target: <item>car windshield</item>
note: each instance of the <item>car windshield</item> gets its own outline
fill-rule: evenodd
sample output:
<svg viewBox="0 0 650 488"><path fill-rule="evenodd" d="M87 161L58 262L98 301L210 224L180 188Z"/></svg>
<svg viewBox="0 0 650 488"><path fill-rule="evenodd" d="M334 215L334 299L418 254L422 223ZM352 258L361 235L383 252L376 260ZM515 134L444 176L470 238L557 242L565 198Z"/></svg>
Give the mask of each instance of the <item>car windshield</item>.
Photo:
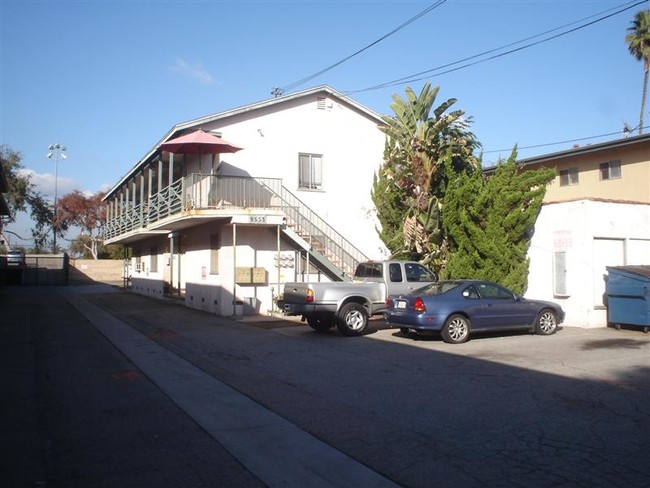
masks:
<svg viewBox="0 0 650 488"><path fill-rule="evenodd" d="M423 294L438 295L447 292L459 286L461 283L454 281L442 281L427 286L422 288L417 291Z"/></svg>

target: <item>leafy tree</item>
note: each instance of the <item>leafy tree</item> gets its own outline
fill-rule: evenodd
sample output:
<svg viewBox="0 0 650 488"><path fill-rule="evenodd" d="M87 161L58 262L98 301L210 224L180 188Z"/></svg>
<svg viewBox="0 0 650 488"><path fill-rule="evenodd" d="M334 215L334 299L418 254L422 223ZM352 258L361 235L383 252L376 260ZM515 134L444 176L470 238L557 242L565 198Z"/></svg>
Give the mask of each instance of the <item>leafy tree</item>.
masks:
<svg viewBox="0 0 650 488"><path fill-rule="evenodd" d="M48 234L51 230L54 215L53 208L36 189L24 167L21 163L22 157L20 153L13 150L8 145L0 145L0 164L2 164L3 170L8 183L8 204L10 212L8 222L15 222L17 212L29 212L35 227L31 230L35 252L42 252L47 241ZM0 232L2 229L2 224L0 224Z"/></svg>
<svg viewBox="0 0 650 488"><path fill-rule="evenodd" d="M639 134L643 134L645 105L646 105L648 82L650 70L650 10L645 10L637 12L625 38L630 53L638 60L643 62L644 70L644 79L642 91L642 96L639 127Z"/></svg>
<svg viewBox="0 0 650 488"><path fill-rule="evenodd" d="M123 246L118 244L109 245L103 246L100 254L100 258L105 259L112 259L116 260L129 259L132 257L132 248Z"/></svg>
<svg viewBox="0 0 650 488"><path fill-rule="evenodd" d="M502 284L521 294L526 290L529 262L527 255L534 225L541 208L547 184L555 178L555 169L521 170L516 164L516 147L507 161L500 161L491 176L485 176L480 172L459 174L457 178L450 180L445 199L443 222L448 239L450 255L444 274L449 278L471 278L491 280Z"/></svg>
<svg viewBox="0 0 650 488"><path fill-rule="evenodd" d="M457 100L452 98L433 108L439 88L426 83L418 96L407 86L404 99L395 94L391 106L395 115L382 117L387 124L383 129L387 136L383 164L373 181L372 195L381 229L378 234L393 256L419 260L424 264L438 270L442 267L445 259L444 237L440 213L449 175L464 172L472 173L479 168L479 162L473 153L480 145L469 128L472 119L466 118L462 110L450 110Z"/></svg>
<svg viewBox="0 0 650 488"><path fill-rule="evenodd" d="M120 260L131 258L131 248L126 248L119 244L105 245L102 243L97 243L97 259ZM70 254L75 257L87 259L93 259L92 251L92 243L90 237L86 235L80 235L75 239L71 240L69 248Z"/></svg>
<svg viewBox="0 0 650 488"><path fill-rule="evenodd" d="M81 235L77 240L77 245L81 244L81 246L89 252L93 259L98 259L99 255L99 248L103 241L102 234L102 230L106 220L106 210L102 203L104 193L100 192L90 196L86 196L79 191L76 190L67 194L58 200L57 225L67 229L72 226L78 226L81 230Z"/></svg>

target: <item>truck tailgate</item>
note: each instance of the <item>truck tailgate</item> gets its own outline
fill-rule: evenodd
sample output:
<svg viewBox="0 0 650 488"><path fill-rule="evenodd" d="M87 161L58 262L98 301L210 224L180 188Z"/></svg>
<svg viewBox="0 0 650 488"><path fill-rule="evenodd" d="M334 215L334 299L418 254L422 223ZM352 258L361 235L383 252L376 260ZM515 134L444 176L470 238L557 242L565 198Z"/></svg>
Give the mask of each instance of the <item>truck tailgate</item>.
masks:
<svg viewBox="0 0 650 488"><path fill-rule="evenodd" d="M299 303L301 304L306 303L307 289L311 288L309 283L287 283L284 288L283 299L285 303Z"/></svg>

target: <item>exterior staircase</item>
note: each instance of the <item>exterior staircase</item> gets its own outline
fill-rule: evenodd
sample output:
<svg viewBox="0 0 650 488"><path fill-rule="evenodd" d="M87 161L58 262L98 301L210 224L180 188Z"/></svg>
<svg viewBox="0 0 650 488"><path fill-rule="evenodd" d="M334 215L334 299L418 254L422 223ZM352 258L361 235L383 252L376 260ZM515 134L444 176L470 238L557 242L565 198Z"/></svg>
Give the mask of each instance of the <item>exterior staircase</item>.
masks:
<svg viewBox="0 0 650 488"><path fill-rule="evenodd" d="M284 215L285 223L280 228L293 247L308 261L333 280L342 281L351 280L358 263L368 259L365 255L320 217L303 202L283 186L281 179L197 174L191 174L176 181L171 185L150 196L143 203L124 199L123 207L119 214L107 222L104 228L104 239L115 239L125 235L137 233L151 229L162 229L169 220L192 219L194 210L210 210L226 212L245 209L273 210Z"/></svg>
<svg viewBox="0 0 650 488"><path fill-rule="evenodd" d="M358 263L368 259L365 255L281 184L281 180L253 179L265 186L273 195L272 202L279 207L286 217L286 226L283 226L283 232L294 245L298 249L305 253L307 260L315 265L329 277L337 281L347 281L351 280Z"/></svg>

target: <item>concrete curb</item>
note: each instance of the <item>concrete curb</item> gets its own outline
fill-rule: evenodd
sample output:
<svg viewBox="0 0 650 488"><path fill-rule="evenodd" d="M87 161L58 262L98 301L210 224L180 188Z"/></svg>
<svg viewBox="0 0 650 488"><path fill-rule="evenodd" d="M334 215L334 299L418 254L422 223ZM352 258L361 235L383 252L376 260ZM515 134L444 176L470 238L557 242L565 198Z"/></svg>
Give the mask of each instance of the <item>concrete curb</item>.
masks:
<svg viewBox="0 0 650 488"><path fill-rule="evenodd" d="M333 487L393 487L394 483L306 432L160 346L104 310L87 301L80 293L68 287L60 292L92 324L182 409L264 483L270 486Z"/></svg>

